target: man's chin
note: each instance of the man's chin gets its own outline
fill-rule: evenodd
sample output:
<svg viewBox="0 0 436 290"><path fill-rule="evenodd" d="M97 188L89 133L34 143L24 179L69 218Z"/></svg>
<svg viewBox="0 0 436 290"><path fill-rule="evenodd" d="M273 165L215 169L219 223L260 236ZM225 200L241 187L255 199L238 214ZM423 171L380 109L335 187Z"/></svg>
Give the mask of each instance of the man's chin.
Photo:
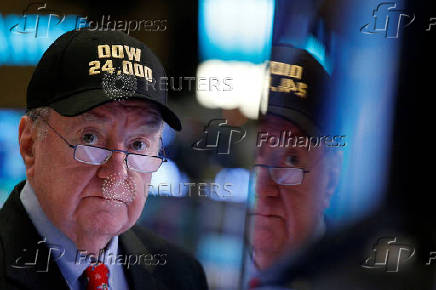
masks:
<svg viewBox="0 0 436 290"><path fill-rule="evenodd" d="M285 251L282 249L274 249L270 247L263 247L263 246L259 248L254 247L253 249L255 264L256 262L257 267L262 270L266 268L267 268L273 264L283 255Z"/></svg>
<svg viewBox="0 0 436 290"><path fill-rule="evenodd" d="M79 223L83 229L87 232L98 234L110 235L112 236L117 235L121 232L125 231L127 227L128 220L126 212L119 212L117 213L109 211L100 210L86 213L80 218Z"/></svg>
<svg viewBox="0 0 436 290"><path fill-rule="evenodd" d="M261 229L256 229L253 234L251 239L253 247L257 250L264 252L277 252L284 248L286 241L282 235L275 232L270 229L263 228Z"/></svg>

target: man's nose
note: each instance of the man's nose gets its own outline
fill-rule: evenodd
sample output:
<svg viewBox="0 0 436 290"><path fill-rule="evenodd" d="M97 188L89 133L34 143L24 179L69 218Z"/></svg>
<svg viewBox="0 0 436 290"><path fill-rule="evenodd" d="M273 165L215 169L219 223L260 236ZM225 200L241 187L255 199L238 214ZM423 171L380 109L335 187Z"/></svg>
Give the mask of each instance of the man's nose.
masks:
<svg viewBox="0 0 436 290"><path fill-rule="evenodd" d="M126 159L126 154L122 152L120 152L114 151L116 152L112 152L112 155L107 162L101 165L98 171L98 177L103 178L107 178L110 176L118 176L121 178L126 179L128 176L128 171L125 159Z"/></svg>
<svg viewBox="0 0 436 290"><path fill-rule="evenodd" d="M273 181L267 168L256 168L257 172L255 189L257 197L277 197L279 196L279 192L278 185Z"/></svg>

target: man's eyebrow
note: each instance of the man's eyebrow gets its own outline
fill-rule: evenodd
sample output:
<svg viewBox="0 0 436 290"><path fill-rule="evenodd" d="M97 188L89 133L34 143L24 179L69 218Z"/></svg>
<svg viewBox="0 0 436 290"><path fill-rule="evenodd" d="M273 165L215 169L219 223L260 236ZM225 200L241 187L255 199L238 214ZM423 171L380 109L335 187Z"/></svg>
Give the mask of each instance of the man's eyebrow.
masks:
<svg viewBox="0 0 436 290"><path fill-rule="evenodd" d="M93 121L104 122L109 122L110 120L111 119L94 113L92 112L86 112L82 114L78 117L84 121L93 122Z"/></svg>
<svg viewBox="0 0 436 290"><path fill-rule="evenodd" d="M148 135L152 135L158 132L160 128L161 127L155 126L157 127L152 127L145 125L143 125L138 127L134 130L132 130L132 133L135 134L139 133L140 134Z"/></svg>
<svg viewBox="0 0 436 290"><path fill-rule="evenodd" d="M91 112L85 112L85 113L73 118L72 122L68 122L67 129L70 130L75 130L75 129L84 125L87 123L92 122L104 123L109 121L109 119L105 117L101 116L98 115Z"/></svg>
<svg viewBox="0 0 436 290"><path fill-rule="evenodd" d="M145 111L141 111L138 117L138 124L137 129L147 132L153 132L159 129L163 121L161 117L159 112L152 110L147 110ZM72 129L82 125L85 123L95 122L100 124L112 122L112 118L99 114L94 113L96 112L85 112L76 118L75 121L71 124L70 129Z"/></svg>
<svg viewBox="0 0 436 290"><path fill-rule="evenodd" d="M144 125L153 128L160 128L160 125L161 127L163 121L160 112L154 109L150 109L148 108L144 110L144 109L139 110L135 107L136 112L135 112L138 116L138 121L140 118L140 122L141 126L138 127L143 127Z"/></svg>
<svg viewBox="0 0 436 290"><path fill-rule="evenodd" d="M158 115L149 115L145 118L145 122L144 122L147 126L154 127L160 127L163 121L161 117Z"/></svg>
<svg viewBox="0 0 436 290"><path fill-rule="evenodd" d="M96 114L92 112L85 112L78 116L73 118L73 121L68 123L67 128L69 130L75 130L75 129L84 125L91 122L103 124L102 123L110 122L109 118L102 116Z"/></svg>
<svg viewBox="0 0 436 290"><path fill-rule="evenodd" d="M153 118L148 118L138 126L137 126L135 131L138 131L143 132L147 134L152 134L156 132L160 129L163 124L163 122L161 118L157 117L151 117Z"/></svg>

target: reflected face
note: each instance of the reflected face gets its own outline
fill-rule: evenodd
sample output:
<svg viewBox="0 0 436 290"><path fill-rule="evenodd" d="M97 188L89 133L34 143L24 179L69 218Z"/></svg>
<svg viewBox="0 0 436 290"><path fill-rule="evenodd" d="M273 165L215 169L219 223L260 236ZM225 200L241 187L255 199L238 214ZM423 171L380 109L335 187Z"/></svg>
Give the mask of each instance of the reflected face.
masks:
<svg viewBox="0 0 436 290"><path fill-rule="evenodd" d="M35 146L35 161L33 174L30 178L31 183L37 194L42 208L51 221L68 236L74 240L76 233L86 233L112 236L120 234L133 226L140 215L145 204L147 196L147 189L151 179L151 173L141 173L128 169L125 162L126 154L119 152L113 152L111 158L105 163L101 165L93 165L81 163L73 158L74 149L70 148L53 130L47 128L47 133L44 139L37 139ZM122 103L114 102L99 106L88 112L76 117L64 117L52 110L47 122L72 145L82 144L128 151L134 153L152 155L157 155L160 147L161 119L159 112L149 104L139 101L129 101Z"/></svg>
<svg viewBox="0 0 436 290"><path fill-rule="evenodd" d="M304 147L273 147L264 143L258 150L255 163L276 167L296 167L311 171L304 174L302 183L298 185L280 185L272 181L268 168L259 168L255 185L256 201L252 216L254 224L254 228L251 234L251 242L254 249L255 263L262 269L269 266L286 251L298 249L313 235L323 216L323 212L329 201L327 190L329 180L322 148L309 151ZM268 116L262 122L258 132L266 132L271 136L279 136L283 130L291 131L293 136L304 136L301 130L291 122L275 116Z"/></svg>

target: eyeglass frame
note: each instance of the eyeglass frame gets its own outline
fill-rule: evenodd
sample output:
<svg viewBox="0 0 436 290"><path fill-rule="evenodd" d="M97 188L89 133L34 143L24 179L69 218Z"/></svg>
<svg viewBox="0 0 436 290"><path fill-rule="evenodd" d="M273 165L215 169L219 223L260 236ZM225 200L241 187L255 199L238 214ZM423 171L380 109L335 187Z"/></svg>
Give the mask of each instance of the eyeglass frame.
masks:
<svg viewBox="0 0 436 290"><path fill-rule="evenodd" d="M137 172L144 173L152 173L157 171L162 165L162 163L167 162L165 151L163 146L161 146L162 156L141 154L129 152L125 150L111 149L92 145L88 145L78 144L74 145L68 142L68 140L64 137L53 127L50 124L46 119L41 116L39 116L41 120L43 120L53 132L65 142L69 147L74 149L73 155L73 159L78 162L86 164L99 166L105 164L112 156L114 152L120 152L126 155L124 159L125 164L127 169L130 169ZM84 146L96 148L108 151L112 153L100 164L95 164L83 161L76 159L76 151L78 146ZM134 155L152 157L161 159L162 161L157 170L155 171L141 171L133 168L129 168L127 161L128 155ZM163 144L162 138L160 137L161 144Z"/></svg>
<svg viewBox="0 0 436 290"><path fill-rule="evenodd" d="M253 165L253 169L254 171L256 167L265 168L267 168L270 177L277 185L288 186L292 186L301 185L303 182L304 178L304 174L309 173L310 173L310 170L307 170L301 167L284 167L270 166L263 164L255 164ZM275 181L272 175L271 170L273 169L298 169L302 170L303 176L301 183L295 184L281 184Z"/></svg>

